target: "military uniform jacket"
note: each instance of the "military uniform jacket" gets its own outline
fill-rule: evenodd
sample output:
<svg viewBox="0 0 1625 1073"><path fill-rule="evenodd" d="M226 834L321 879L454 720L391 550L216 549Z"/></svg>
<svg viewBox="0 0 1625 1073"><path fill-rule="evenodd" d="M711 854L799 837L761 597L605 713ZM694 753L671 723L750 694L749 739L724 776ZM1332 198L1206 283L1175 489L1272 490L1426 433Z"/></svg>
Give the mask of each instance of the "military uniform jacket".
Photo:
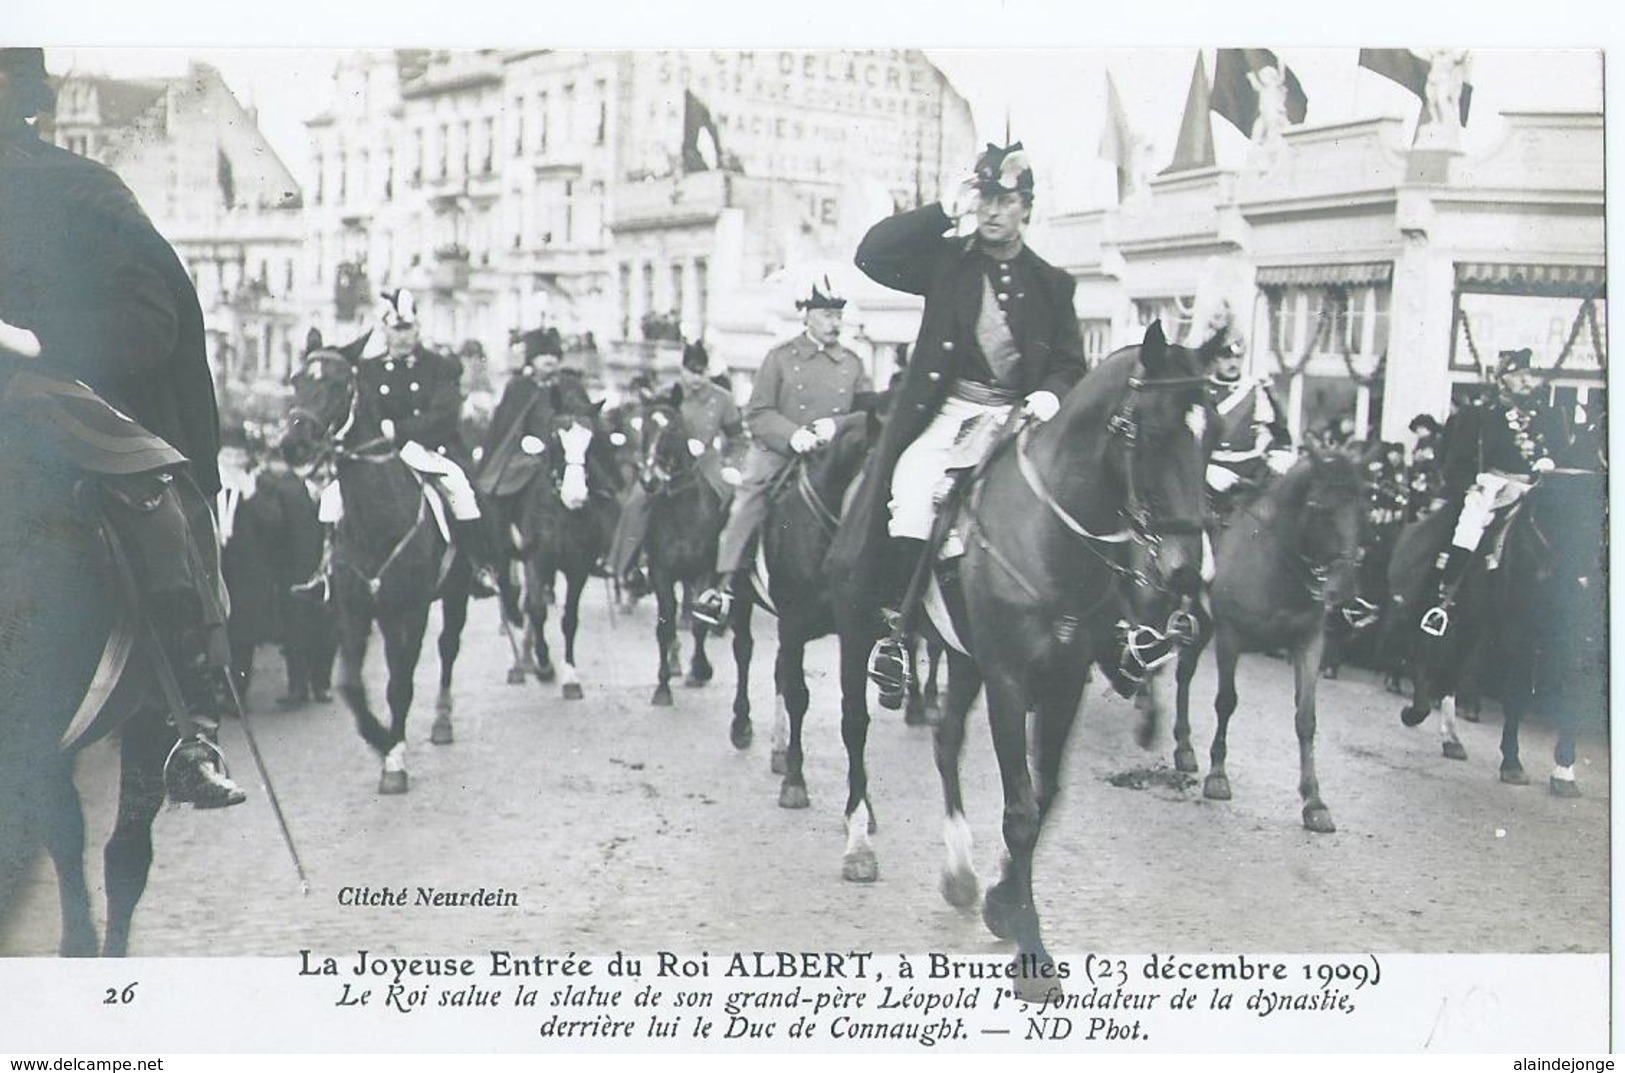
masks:
<svg viewBox="0 0 1625 1073"><path fill-rule="evenodd" d="M358 374L359 408L364 425L387 419L394 421L396 443L414 441L467 467L469 462L460 431L461 398L461 362L420 346L404 359L386 355L361 362Z"/></svg>
<svg viewBox="0 0 1625 1073"><path fill-rule="evenodd" d="M1543 405L1517 407L1495 395L1465 406L1452 416L1446 426L1444 460L1442 464L1444 491L1447 497L1459 498L1481 473L1492 471L1526 477L1532 475L1532 461L1544 456L1556 459L1565 453L1573 434L1562 411ZM1518 419L1518 410L1527 421L1533 456L1525 457L1512 422Z"/></svg>
<svg viewBox="0 0 1625 1073"><path fill-rule="evenodd" d="M874 226L860 243L855 262L869 277L890 288L925 297L921 327L889 419L865 471L861 485L830 554L837 581L851 584L853 592L874 591L876 552L886 538L886 519L892 472L899 457L936 415L954 380L964 378L991 383L996 382L976 340L976 326L989 279L1001 295L1007 323L1020 357L997 383L1020 397L1044 389L1063 399L1086 371L1073 300L1074 280L1025 247L1009 262L1000 265L976 246L975 238L948 238L952 221L938 204L892 216Z"/></svg>
<svg viewBox="0 0 1625 1073"><path fill-rule="evenodd" d="M218 468L219 420L201 310L188 273L167 241L158 234L125 184L106 167L43 142L31 134L0 136L0 318L36 333L42 346L39 363L47 372L79 380L186 456L199 489L211 497L221 488Z"/></svg>
<svg viewBox="0 0 1625 1073"><path fill-rule="evenodd" d="M1263 380L1242 378L1230 385L1217 380L1210 384L1210 396L1218 416L1219 434L1211 459L1218 464L1232 464L1262 457L1264 451L1284 445L1285 436L1278 428L1281 411ZM1261 428L1266 434L1260 437Z"/></svg>
<svg viewBox="0 0 1625 1073"><path fill-rule="evenodd" d="M822 348L805 333L770 349L756 375L743 417L753 436L753 446L747 465L747 479L764 479L786 464L795 454L789 446L790 436L798 429L824 418L834 419L838 429L863 415L854 411L863 396L872 395L869 376L855 353L837 344Z"/></svg>
<svg viewBox="0 0 1625 1073"><path fill-rule="evenodd" d="M696 391L688 391L680 384L673 388L670 399L679 411L690 438L703 442L708 449L697 461L702 474L720 495L726 496L731 490L722 477L723 464L729 447L740 438L744 428L743 417L730 392L712 382L706 382Z"/></svg>
<svg viewBox="0 0 1625 1073"><path fill-rule="evenodd" d="M509 495L519 492L540 467L540 460L524 453L519 445L527 433L544 439L551 430L552 416L556 408L551 382L539 379L526 370L511 375L493 414L475 479L476 488L488 494Z"/></svg>

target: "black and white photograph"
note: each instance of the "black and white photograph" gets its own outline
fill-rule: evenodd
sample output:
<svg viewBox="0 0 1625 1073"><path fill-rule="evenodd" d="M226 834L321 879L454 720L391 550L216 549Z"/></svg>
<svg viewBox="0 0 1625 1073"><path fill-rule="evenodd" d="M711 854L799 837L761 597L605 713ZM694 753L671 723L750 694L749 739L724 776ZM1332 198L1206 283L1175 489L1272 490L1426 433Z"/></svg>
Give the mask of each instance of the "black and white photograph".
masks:
<svg viewBox="0 0 1625 1073"><path fill-rule="evenodd" d="M1077 12L1053 40L1018 6L1017 42L897 28L860 47L792 20L774 32L558 35L481 20L444 44L375 5L369 44L191 46L6 39L0 63L0 1049L17 1055L261 1051L1386 1051L1605 1052L1612 1046L1605 49L1390 29L1308 45L1254 17L1181 46L1149 22L1125 43L1092 43ZM269 989L273 1009L196 1012L226 987L227 966Z"/></svg>

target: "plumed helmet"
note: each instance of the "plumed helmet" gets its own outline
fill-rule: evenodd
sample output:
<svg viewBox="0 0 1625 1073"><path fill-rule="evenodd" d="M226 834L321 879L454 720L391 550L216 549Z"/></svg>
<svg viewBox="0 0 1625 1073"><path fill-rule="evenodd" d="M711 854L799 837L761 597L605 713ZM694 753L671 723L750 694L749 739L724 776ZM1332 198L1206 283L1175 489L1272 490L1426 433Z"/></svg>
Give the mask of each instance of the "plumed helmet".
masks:
<svg viewBox="0 0 1625 1073"><path fill-rule="evenodd" d="M812 281L809 298L798 299L795 306L799 310L822 309L844 309L847 300L839 296L828 274L823 274Z"/></svg>
<svg viewBox="0 0 1625 1073"><path fill-rule="evenodd" d="M702 374L708 370L709 364L709 356L707 350L702 341L696 341L684 345L681 361L682 368L689 371Z"/></svg>
<svg viewBox="0 0 1625 1073"><path fill-rule="evenodd" d="M417 315L415 299L410 291L403 288L380 292L385 304L380 314L385 327L409 327L417 324Z"/></svg>
<svg viewBox="0 0 1625 1073"><path fill-rule="evenodd" d="M1020 193L1032 198L1034 191L1034 176L1028 155L1021 142L1017 142L1001 148L990 142L975 163L975 181L978 192L983 194Z"/></svg>
<svg viewBox="0 0 1625 1073"><path fill-rule="evenodd" d="M24 117L32 117L52 109L56 99L45 65L43 48L35 47L0 47L0 72L4 72L16 92Z"/></svg>
<svg viewBox="0 0 1625 1073"><path fill-rule="evenodd" d="M1501 351L1498 356L1498 361L1495 371L1497 377L1505 376L1515 372L1528 371L1532 368L1533 360L1532 350L1528 348Z"/></svg>

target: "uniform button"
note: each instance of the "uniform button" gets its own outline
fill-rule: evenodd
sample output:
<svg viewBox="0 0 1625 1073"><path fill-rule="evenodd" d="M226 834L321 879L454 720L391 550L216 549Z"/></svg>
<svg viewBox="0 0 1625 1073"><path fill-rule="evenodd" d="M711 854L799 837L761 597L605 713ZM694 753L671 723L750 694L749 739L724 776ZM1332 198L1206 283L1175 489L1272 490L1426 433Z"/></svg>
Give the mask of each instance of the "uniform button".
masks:
<svg viewBox="0 0 1625 1073"><path fill-rule="evenodd" d="M436 448L437 453L444 455L446 454L446 446L442 445Z"/></svg>
<svg viewBox="0 0 1625 1073"><path fill-rule="evenodd" d="M412 416L420 416L422 412L420 408L416 407L413 407L412 412Z"/></svg>
<svg viewBox="0 0 1625 1073"><path fill-rule="evenodd" d="M939 381L941 378L941 372L934 370L927 373L927 378L932 381Z"/></svg>
<svg viewBox="0 0 1625 1073"><path fill-rule="evenodd" d="M955 343L951 340L945 340L942 344L942 349L946 351L951 351L955 349Z"/></svg>
<svg viewBox="0 0 1625 1073"><path fill-rule="evenodd" d="M414 381L409 384L409 391L416 392L420 390L420 386L419 382Z"/></svg>
<svg viewBox="0 0 1625 1073"><path fill-rule="evenodd" d="M388 384L381 384L378 389L380 395L388 395L390 392L390 388Z"/></svg>
<svg viewBox="0 0 1625 1073"><path fill-rule="evenodd" d="M385 371L393 371L395 367L395 362L392 360L385 360L384 367Z"/></svg>
<svg viewBox="0 0 1625 1073"><path fill-rule="evenodd" d="M1009 297L1008 292L999 292L997 295L999 302L1003 303L1008 301Z"/></svg>
<svg viewBox="0 0 1625 1073"><path fill-rule="evenodd" d="M916 403L914 408L918 411L922 411L926 408L924 403Z"/></svg>

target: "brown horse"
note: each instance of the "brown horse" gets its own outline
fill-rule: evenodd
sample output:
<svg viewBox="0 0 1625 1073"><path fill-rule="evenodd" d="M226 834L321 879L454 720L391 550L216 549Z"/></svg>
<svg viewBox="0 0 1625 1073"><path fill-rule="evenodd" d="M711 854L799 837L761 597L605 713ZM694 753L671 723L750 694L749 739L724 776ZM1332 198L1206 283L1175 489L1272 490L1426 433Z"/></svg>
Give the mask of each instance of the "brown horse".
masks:
<svg viewBox="0 0 1625 1073"><path fill-rule="evenodd" d="M122 726L119 802L115 827L105 849L106 935L99 951L108 957L127 954L134 911L145 887L153 857L151 825L164 800L163 767L175 734L165 721L141 629L124 615L132 594L120 590L109 547L102 542L78 471L32 455L23 436L26 422L12 416L0 421L0 487L6 488L7 506L0 513L0 844L0 921L5 920L42 844L50 853L56 868L62 917L61 955L94 956L99 948L84 865L85 823L73 772L78 749ZM82 701L97 683L112 687L93 722L83 723L97 708Z"/></svg>
<svg viewBox="0 0 1625 1073"><path fill-rule="evenodd" d="M1303 826L1326 834L1336 830L1329 810L1321 798L1315 766L1316 697L1327 619L1358 595L1356 580L1366 507L1362 464L1343 454L1312 449L1309 457L1250 499L1241 501L1214 543L1215 575L1210 592L1211 613L1197 612L1201 626L1196 643L1182 648L1178 662L1175 767L1181 772L1196 772L1197 764L1190 742L1189 708L1190 684L1208 639L1214 640L1219 682L1215 705L1218 721L1210 752L1211 769L1204 783L1204 797L1228 801L1232 793L1225 766L1229 721L1237 706L1235 671L1240 652L1289 649L1294 670Z"/></svg>
<svg viewBox="0 0 1625 1073"><path fill-rule="evenodd" d="M1168 344L1155 322L1141 344L1110 355L1069 393L1055 419L1008 442L989 462L963 516L966 551L959 563L966 651L948 652L948 689L935 751L946 804L944 894L956 905L974 904L977 885L958 772L968 709L983 687L1004 793L1005 874L983 899L983 920L994 934L1017 943L1016 986L1023 994L1039 993L1057 984L1033 896L1033 857L1044 822L1058 794L1062 758L1093 662L1116 663L1118 620L1124 616L1142 648L1163 638L1159 627L1199 584L1205 464L1213 425L1204 390L1213 344L1198 351ZM849 754L846 878L861 881L875 878L863 749L869 720L863 696L868 649L876 630L870 599L843 586L834 594L842 641L843 735ZM1033 743L1028 738L1028 713L1036 711Z"/></svg>
<svg viewBox="0 0 1625 1073"><path fill-rule="evenodd" d="M434 519L422 478L402 461L392 443L373 422L359 416L356 375L359 344L344 350L313 350L293 378L295 395L286 437L299 464L309 459L332 460L346 507L336 535L332 584L339 619L340 647L339 692L353 712L361 737L383 757L379 793L396 794L407 792L406 725L414 693L413 678L420 656L431 603L441 602L440 680L431 742L446 745L453 741L451 685L471 588L469 569L461 555L446 569L448 546ZM374 622L382 634L388 674L386 693L391 719L386 728L375 715L361 674Z"/></svg>

